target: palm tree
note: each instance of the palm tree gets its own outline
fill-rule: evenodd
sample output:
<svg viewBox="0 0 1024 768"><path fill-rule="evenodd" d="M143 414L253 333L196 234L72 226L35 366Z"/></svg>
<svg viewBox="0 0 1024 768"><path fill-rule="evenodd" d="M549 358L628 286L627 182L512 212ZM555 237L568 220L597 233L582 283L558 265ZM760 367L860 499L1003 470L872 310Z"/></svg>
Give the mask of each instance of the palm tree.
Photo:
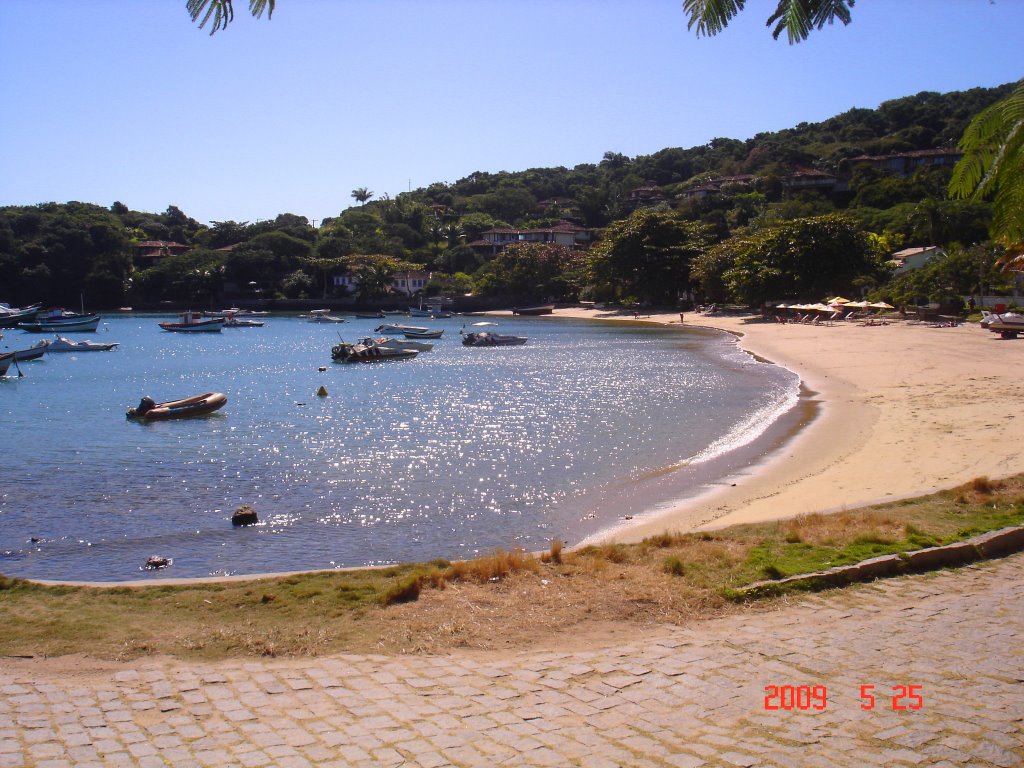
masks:
<svg viewBox="0 0 1024 768"><path fill-rule="evenodd" d="M350 195L362 205L371 198L375 194L364 187L353 189Z"/></svg>
<svg viewBox="0 0 1024 768"><path fill-rule="evenodd" d="M978 200L991 197L993 215L990 230L992 237L1007 249L1000 261L1003 270L1024 270L1024 79L1017 84L1009 97L992 105L977 115L966 130L959 144L965 155L955 166L949 186L950 196Z"/></svg>
<svg viewBox="0 0 1024 768"><path fill-rule="evenodd" d="M226 29L228 25L233 19L233 0L187 0L187 9L194 23L202 15L203 17L199 24L202 29L212 17L213 23L210 34L212 35L219 29ZM275 0L249 0L250 13L256 18L260 18L266 10L268 19L272 17L275 6Z"/></svg>
<svg viewBox="0 0 1024 768"><path fill-rule="evenodd" d="M790 45L805 40L814 29L822 29L826 23L831 24L837 19L845 25L851 22L850 8L854 6L856 0L778 0L776 11L767 19L767 26L775 25L772 34L776 40L785 29ZM746 0L683 0L683 11L689 15L688 29L696 28L697 35L713 36L724 30L733 17L743 10Z"/></svg>

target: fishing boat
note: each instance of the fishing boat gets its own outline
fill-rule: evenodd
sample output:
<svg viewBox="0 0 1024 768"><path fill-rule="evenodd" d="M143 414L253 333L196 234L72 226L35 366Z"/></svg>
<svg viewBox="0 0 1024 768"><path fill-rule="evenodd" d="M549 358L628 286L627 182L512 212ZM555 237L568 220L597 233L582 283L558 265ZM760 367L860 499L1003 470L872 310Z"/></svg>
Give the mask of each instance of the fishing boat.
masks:
<svg viewBox="0 0 1024 768"><path fill-rule="evenodd" d="M555 308L553 304L547 304L538 306L519 308L513 308L512 312L513 315L536 316L550 314L552 314Z"/></svg>
<svg viewBox="0 0 1024 768"><path fill-rule="evenodd" d="M177 332L220 332L225 324L225 318L203 318L200 313L187 311L179 315L178 322L160 322L159 325L163 330Z"/></svg>
<svg viewBox="0 0 1024 768"><path fill-rule="evenodd" d="M428 332L430 329L423 327L398 324L383 324L378 326L374 330L375 333L393 334L404 334L409 331L414 332Z"/></svg>
<svg viewBox="0 0 1024 768"><path fill-rule="evenodd" d="M227 402L227 397L221 393L207 393L180 400L156 403L150 397L143 397L138 406L128 409L126 416L129 420L144 421L165 420L206 415L222 408Z"/></svg>
<svg viewBox="0 0 1024 768"><path fill-rule="evenodd" d="M35 345L36 348L43 347L46 352L76 352L109 351L119 346L118 342L105 343L95 342L89 340L73 341L61 336L56 336L54 340L44 340Z"/></svg>
<svg viewBox="0 0 1024 768"><path fill-rule="evenodd" d="M17 327L29 332L39 333L48 332L95 332L102 317L96 313L88 315L67 312L61 309L53 309L41 316L37 315L35 321L19 323Z"/></svg>
<svg viewBox="0 0 1024 768"><path fill-rule="evenodd" d="M347 321L343 318L330 315L330 309L319 309L317 310L311 310L308 321L314 323L343 323Z"/></svg>
<svg viewBox="0 0 1024 768"><path fill-rule="evenodd" d="M366 337L359 340L359 344L370 345L374 345L394 349L411 349L421 352L427 352L432 351L434 345L429 342L410 340L402 340L392 337L381 336L376 338L370 337Z"/></svg>
<svg viewBox="0 0 1024 768"><path fill-rule="evenodd" d="M497 346L514 346L523 345L527 342L527 338L518 336L497 334L492 332L472 332L463 334L463 345L468 346L484 347Z"/></svg>
<svg viewBox="0 0 1024 768"><path fill-rule="evenodd" d="M414 358L420 353L416 350L409 348L396 349L379 345L375 343L367 345L361 342L352 344L342 342L332 347L332 359L336 362L350 363L361 362L376 362Z"/></svg>

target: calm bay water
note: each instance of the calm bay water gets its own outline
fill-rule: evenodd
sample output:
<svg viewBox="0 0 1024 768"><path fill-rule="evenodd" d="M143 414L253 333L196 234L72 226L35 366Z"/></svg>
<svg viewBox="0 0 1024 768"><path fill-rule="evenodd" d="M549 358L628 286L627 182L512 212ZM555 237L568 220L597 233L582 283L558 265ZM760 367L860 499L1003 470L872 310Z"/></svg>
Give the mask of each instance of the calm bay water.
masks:
<svg viewBox="0 0 1024 768"><path fill-rule="evenodd" d="M0 381L0 573L46 579L117 580L272 572L473 556L500 547L546 548L553 537L571 543L684 490L685 481L643 489L647 478L673 475L672 468L711 462L750 440L797 401L797 376L744 354L725 334L544 319L502 319L499 330L529 336L526 347L462 348L458 334L463 318L427 322L446 329L445 338L413 360L367 365L333 364L329 353L340 332L348 341L369 333L378 321L354 320L342 325L315 325L295 317L269 317L264 328L225 329L221 334L177 334L160 331L155 316L106 317L94 339L122 343L113 353L51 354ZM161 402L209 391L226 393L227 407L207 417L142 425L125 420L124 411L146 394ZM261 516L258 526L234 530L229 516L241 504L251 504ZM139 570L148 555L173 557L173 567L152 574ZM23 348L40 337L9 330L0 347ZM313 395L322 383L331 396Z"/></svg>

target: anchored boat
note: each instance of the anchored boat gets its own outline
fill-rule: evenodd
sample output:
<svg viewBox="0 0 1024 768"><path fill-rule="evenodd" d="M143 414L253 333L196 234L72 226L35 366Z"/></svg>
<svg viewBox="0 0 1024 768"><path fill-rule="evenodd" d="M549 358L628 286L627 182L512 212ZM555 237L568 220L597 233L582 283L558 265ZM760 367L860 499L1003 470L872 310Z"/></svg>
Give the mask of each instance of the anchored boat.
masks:
<svg viewBox="0 0 1024 768"><path fill-rule="evenodd" d="M206 393L189 398L156 404L150 397L143 397L138 406L127 410L126 417L131 420L144 421L164 420L205 415L220 409L227 403L227 397L221 393Z"/></svg>

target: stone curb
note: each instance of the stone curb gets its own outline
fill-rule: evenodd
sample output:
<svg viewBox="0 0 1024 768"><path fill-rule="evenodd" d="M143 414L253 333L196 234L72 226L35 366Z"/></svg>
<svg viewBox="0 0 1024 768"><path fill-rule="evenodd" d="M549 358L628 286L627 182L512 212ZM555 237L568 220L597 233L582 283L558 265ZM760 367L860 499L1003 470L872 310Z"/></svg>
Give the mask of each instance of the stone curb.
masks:
<svg viewBox="0 0 1024 768"><path fill-rule="evenodd" d="M908 573L912 573L959 565L1024 550L1024 526L1012 526L979 535L967 540L947 545L901 553L880 556L849 565L839 566L822 571L796 575L780 579L760 581L728 591L728 597L737 600L754 599L778 595L790 589L814 591Z"/></svg>

